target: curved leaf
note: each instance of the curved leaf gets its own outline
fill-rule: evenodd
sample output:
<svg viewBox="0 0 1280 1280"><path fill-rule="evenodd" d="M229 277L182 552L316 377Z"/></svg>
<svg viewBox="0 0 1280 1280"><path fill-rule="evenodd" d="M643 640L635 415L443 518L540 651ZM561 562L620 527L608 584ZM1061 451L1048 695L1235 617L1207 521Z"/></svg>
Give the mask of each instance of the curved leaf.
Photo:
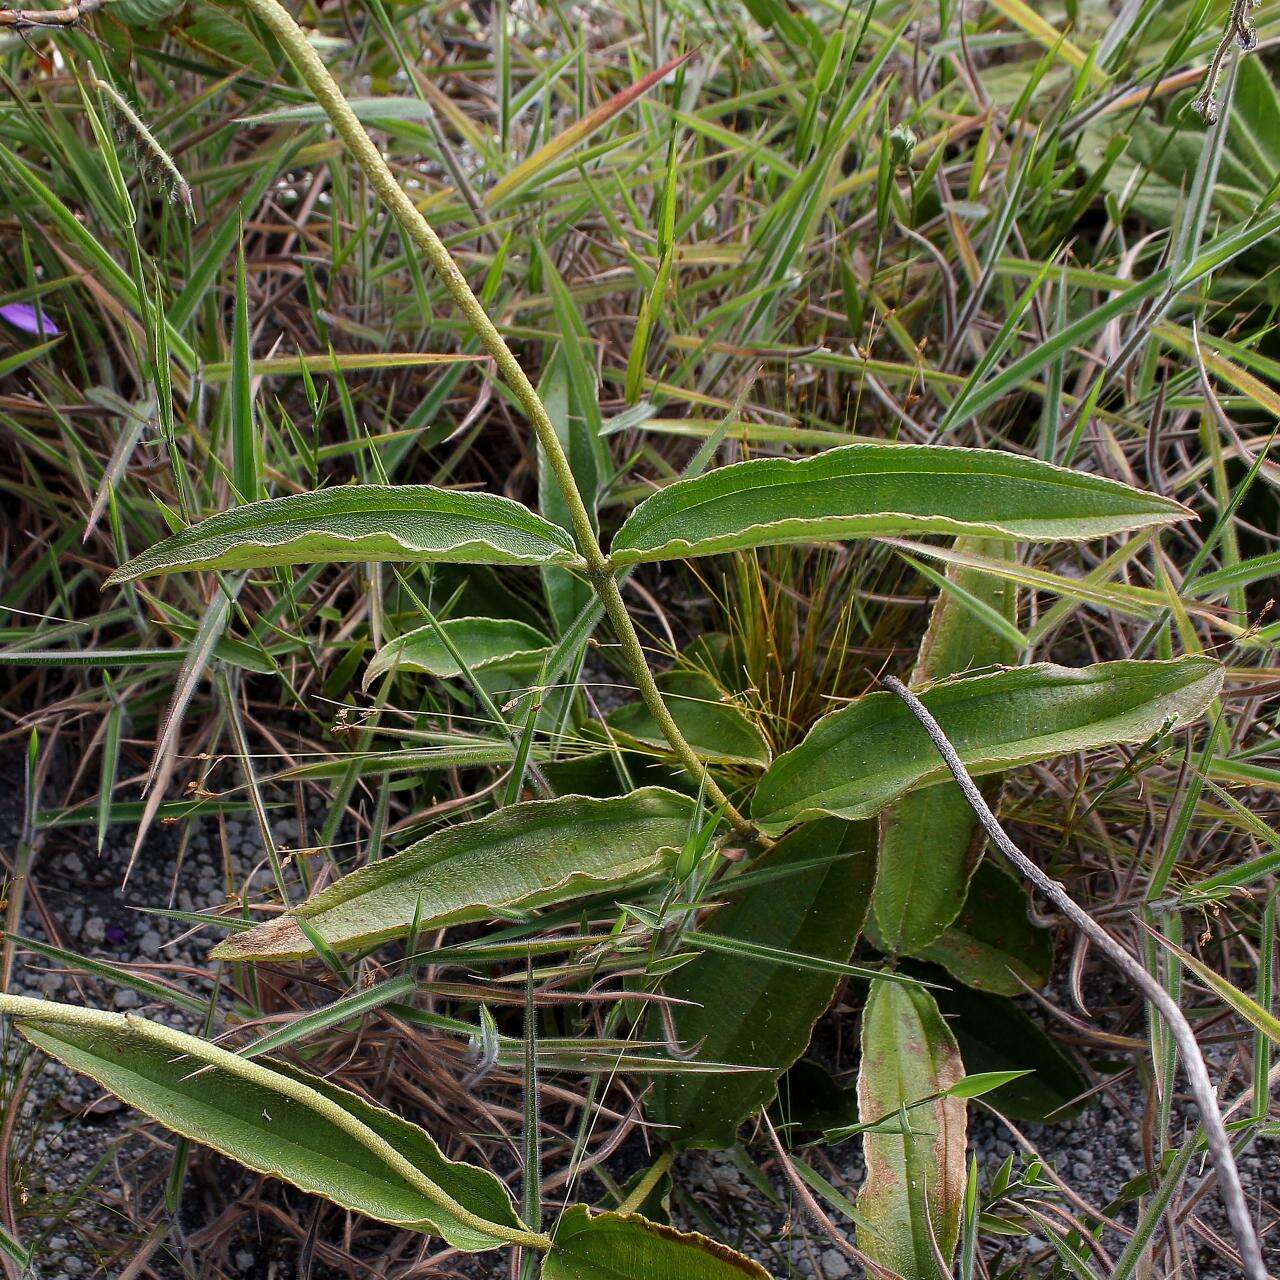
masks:
<svg viewBox="0 0 1280 1280"><path fill-rule="evenodd" d="M581 1204L565 1210L554 1233L552 1248L543 1256L541 1280L769 1280L768 1274L760 1265L733 1250L700 1234L683 1232L650 1221L638 1215L608 1212L594 1213Z"/></svg>
<svg viewBox="0 0 1280 1280"><path fill-rule="evenodd" d="M488 918L510 910L527 910L639 881L667 866L687 840L696 804L691 798L658 788L645 788L617 798L601 800L578 796L510 805L488 816L438 831L397 855L370 864L346 876L290 912L224 940L213 950L213 958L239 960L308 956L314 951L298 923L299 918L332 949L357 949L406 934L416 925L424 929Z"/></svg>
<svg viewBox="0 0 1280 1280"><path fill-rule="evenodd" d="M352 485L254 502L223 512L181 531L121 566L107 580L112 586L147 576L194 569L250 569L317 562L432 561L517 565L569 562L576 559L571 541L565 532L512 500L495 495L417 486Z"/></svg>
<svg viewBox="0 0 1280 1280"><path fill-rule="evenodd" d="M368 664L362 685L366 690L378 676L391 669L410 672L421 672L443 679L456 679L464 673L438 633L442 630L472 672L537 669L542 655L551 645L549 638L531 626L513 619L467 617L445 620L437 627L429 624L398 636L379 649Z"/></svg>
<svg viewBox="0 0 1280 1280"><path fill-rule="evenodd" d="M949 1261L957 1243L965 1184L966 1104L957 1097L942 1097L908 1112L910 1133L865 1131L863 1137L867 1175L856 1205L867 1227L858 1229L859 1246L872 1258L907 1280L938 1280L937 1252ZM956 1043L929 991L881 981L873 984L862 1023L862 1055L858 1084L859 1120L865 1125L894 1116L900 1109L958 1084L965 1074Z"/></svg>
<svg viewBox="0 0 1280 1280"><path fill-rule="evenodd" d="M880 843L872 905L880 932L891 952L909 955L936 939L958 914L985 843L985 834L959 787L951 780L906 795L880 815ZM913 688L972 669L1016 662L1020 648L983 622L969 602L943 590L935 604L910 682ZM1016 625L1017 617L1016 585L1012 581L961 566L952 566L947 579L975 601ZM1000 559L1009 545L991 540L973 540L957 546L957 550ZM988 783L987 791L994 793L999 786Z"/></svg>
<svg viewBox="0 0 1280 1280"><path fill-rule="evenodd" d="M0 994L0 1012L14 1017L20 1030L37 1047L178 1134L212 1148L261 1173L276 1177L358 1213L405 1228L440 1236L459 1249L473 1251L500 1247L526 1233L500 1180L484 1169L447 1159L426 1132L391 1113L304 1072L244 1058L195 1037L137 1017Z"/></svg>
<svg viewBox="0 0 1280 1280"><path fill-rule="evenodd" d="M1079 668L1040 664L947 681L920 694L972 774L983 775L1068 753L1111 745L1145 741L1173 720L1184 723L1199 716L1221 687L1224 672L1216 662L1196 655L1168 661L1123 660ZM820 719L797 747L777 758L761 780L752 802L753 817L770 832L821 813L854 819L872 816L908 791L950 777L944 762L908 708L893 693L877 690Z"/></svg>
<svg viewBox="0 0 1280 1280"><path fill-rule="evenodd" d="M1047 983L1052 971L1053 947L1051 931L1034 924L1028 916L1028 893L1017 880L988 861L979 866L957 919L932 942L914 953L920 958L942 966L964 984L1007 997L1025 994L1023 983L1039 989Z"/></svg>
<svg viewBox="0 0 1280 1280"><path fill-rule="evenodd" d="M1118 482L1012 454L950 447L857 443L801 459L765 458L729 465L691 479L674 482L642 502L628 517L613 540L610 558L616 566L783 543L849 539L907 533L976 534L1008 539L1081 540L1185 519L1189 513L1180 503L1136 490Z"/></svg>
<svg viewBox="0 0 1280 1280"><path fill-rule="evenodd" d="M678 1127L677 1141L684 1146L709 1147L732 1146L739 1123L775 1096L778 1076L806 1050L815 1023L833 997L841 976L720 951L704 952L666 977L663 995L691 1003L671 1005L675 1034L682 1043L699 1046L699 1057L768 1070L710 1075L669 1075L653 1081L648 1113L655 1122ZM752 864L752 872L839 854L846 855L803 872L770 879L731 898L707 919L705 929L719 937L847 962L865 917L873 868L875 830L871 823L849 823L829 819L804 826Z"/></svg>
<svg viewBox="0 0 1280 1280"><path fill-rule="evenodd" d="M669 711L689 743L702 758L713 762L765 767L771 759L770 747L755 724L737 704L722 700L721 691L709 677L699 672L678 670L665 673L656 679ZM617 733L664 752L669 750L667 741L649 711L640 703L631 703L608 715L608 723Z"/></svg>

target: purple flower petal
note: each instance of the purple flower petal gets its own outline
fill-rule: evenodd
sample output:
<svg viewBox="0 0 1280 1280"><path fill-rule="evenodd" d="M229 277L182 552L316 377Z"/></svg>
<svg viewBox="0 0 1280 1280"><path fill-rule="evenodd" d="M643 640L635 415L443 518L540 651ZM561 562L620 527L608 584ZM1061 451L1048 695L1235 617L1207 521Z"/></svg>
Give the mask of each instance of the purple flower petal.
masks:
<svg viewBox="0 0 1280 1280"><path fill-rule="evenodd" d="M23 332L34 335L56 336L61 332L49 316L31 303L12 303L0 307L0 317Z"/></svg>

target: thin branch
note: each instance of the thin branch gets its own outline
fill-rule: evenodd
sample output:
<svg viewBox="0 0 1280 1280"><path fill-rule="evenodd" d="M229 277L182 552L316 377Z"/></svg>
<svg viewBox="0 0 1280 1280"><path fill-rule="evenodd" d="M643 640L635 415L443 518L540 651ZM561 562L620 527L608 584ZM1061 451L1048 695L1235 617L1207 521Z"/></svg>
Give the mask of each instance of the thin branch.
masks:
<svg viewBox="0 0 1280 1280"><path fill-rule="evenodd" d="M1164 1018L1179 1048L1190 1087L1202 1120L1209 1150L1216 1168L1226 1211L1241 1252L1247 1280L1269 1280L1258 1239L1248 1208L1209 1072L1194 1033L1177 1003L1126 948L1079 907L1058 882L1049 877L1018 848L999 823L946 735L923 703L898 678L886 675L881 682L905 703L929 736L991 840L1020 874L1051 900L1066 917L1108 955Z"/></svg>

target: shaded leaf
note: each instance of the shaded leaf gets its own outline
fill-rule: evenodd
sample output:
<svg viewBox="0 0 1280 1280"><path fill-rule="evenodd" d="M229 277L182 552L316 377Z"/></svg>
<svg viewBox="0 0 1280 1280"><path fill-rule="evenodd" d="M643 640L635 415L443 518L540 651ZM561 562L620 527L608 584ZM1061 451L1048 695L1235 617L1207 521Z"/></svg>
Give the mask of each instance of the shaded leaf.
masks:
<svg viewBox="0 0 1280 1280"><path fill-rule="evenodd" d="M1185 519L1189 512L1177 502L1136 490L1115 481L992 450L862 443L836 448L804 459L762 458L722 467L692 479L675 481L634 508L613 540L610 558L616 565L701 555L758 546L912 533L972 534L1011 539L1086 539Z"/></svg>
<svg viewBox="0 0 1280 1280"><path fill-rule="evenodd" d="M442 621L438 628L429 624L396 637L379 649L367 666L362 685L366 690L377 677L392 669L408 672L421 672L443 679L456 679L464 673L438 633L443 631L471 671L477 673L492 670L537 670L542 654L551 646L547 636L527 624L511 619L467 617Z"/></svg>
<svg viewBox="0 0 1280 1280"><path fill-rule="evenodd" d="M110 586L152 575L195 569L251 569L292 564L394 560L500 564L534 564L572 561L574 556L571 540L563 531L512 500L493 495L419 486L352 485L249 503L206 519L176 534L118 568L107 581Z"/></svg>
<svg viewBox="0 0 1280 1280"><path fill-rule="evenodd" d="M940 965L963 983L981 990L1007 996L1025 994L1019 979L1033 987L1044 987L1052 971L1053 946L1051 932L1033 923L1028 916L1028 894L1021 884L1007 873L987 861L976 872L960 915L932 944L917 951L917 957Z"/></svg>
<svg viewBox="0 0 1280 1280"><path fill-rule="evenodd" d="M137 1017L0 994L0 1012L14 1017L20 1030L37 1047L180 1135L211 1147L249 1167L326 1198L354 1212L412 1230L441 1236L457 1248L472 1251L500 1247L524 1232L505 1189L496 1177L481 1168L447 1159L425 1131L326 1082L297 1070L246 1059L186 1034Z"/></svg>
<svg viewBox="0 0 1280 1280"><path fill-rule="evenodd" d="M653 1121L678 1127L677 1141L684 1146L711 1147L732 1145L739 1123L774 1096L778 1076L806 1050L815 1022L829 1004L841 978L838 973L824 973L719 950L705 952L667 977L662 988L666 996L692 1004L671 1006L675 1033L681 1043L699 1048L699 1057L768 1070L715 1075L669 1076L654 1082L648 1110ZM874 827L826 819L801 828L752 865L752 870L782 867L832 853L848 855L804 873L769 880L736 896L709 916L702 932L744 943L802 953L842 963L849 959L865 914L873 868ZM651 1034L661 1035L661 1025L655 1024Z"/></svg>
<svg viewBox="0 0 1280 1280"><path fill-rule="evenodd" d="M541 1280L745 1280L769 1280L768 1273L756 1263L733 1250L699 1234L682 1232L647 1220L637 1214L593 1213L581 1204L566 1209L554 1233L552 1247L542 1259Z"/></svg>
<svg viewBox="0 0 1280 1280"><path fill-rule="evenodd" d="M956 783L948 781L907 795L880 815L880 839L873 907L881 935L893 953L911 954L935 939L958 914L987 837ZM997 634L959 597L943 590L935 604L910 682L913 688L972 669L1016 662L1019 650L1008 638ZM947 581L1012 623L1017 621L1016 585L1011 581L958 565L950 568ZM999 559L1008 545L992 540L966 540L956 549ZM988 780L989 801L999 784Z"/></svg>
<svg viewBox="0 0 1280 1280"><path fill-rule="evenodd" d="M979 776L1068 753L1123 743L1144 742L1172 722L1185 723L1197 718L1222 686L1222 667L1208 658L1189 656L1169 661L1120 660L1077 669L1043 664L952 680L931 687L920 695L972 774ZM908 791L950 777L945 764L909 709L893 693L877 690L820 719L799 746L777 758L761 780L752 802L752 815L766 830L777 831L817 813L857 818L870 817Z"/></svg>
<svg viewBox="0 0 1280 1280"><path fill-rule="evenodd" d="M652 787L614 799L599 800L578 796L510 805L483 818L437 831L399 854L359 868L288 913L224 940L212 953L214 958L238 960L308 956L313 949L296 921L300 920L334 949L361 948L418 930L488 918L512 910L526 910L640 881L669 865L687 838L696 805L689 797Z"/></svg>
<svg viewBox="0 0 1280 1280"><path fill-rule="evenodd" d="M1048 1124L1076 1118L1084 1105L1077 1100L1089 1087L1075 1063L1017 1003L999 996L957 987L933 992L939 1008L956 1039L967 1071L1030 1070L1030 1074L1006 1084L987 1096L990 1106L1013 1119ZM935 969L919 976L941 978Z"/></svg>
<svg viewBox="0 0 1280 1280"><path fill-rule="evenodd" d="M950 1261L956 1246L965 1185L966 1106L961 1098L943 1097L909 1112L911 1134L887 1133L872 1129L863 1134L867 1176L856 1205L868 1228L858 1230L859 1246L872 1258L908 1280L938 1280L937 1252ZM956 1043L928 991L877 981L872 987L862 1024L862 1056L858 1085L859 1118L864 1125L895 1116L899 1109L955 1086L965 1074Z"/></svg>
<svg viewBox="0 0 1280 1280"><path fill-rule="evenodd" d="M580 341L576 329L570 328L565 337L566 347L551 361L538 390L593 524L596 528L596 502L609 463L602 441L587 418L579 401L589 395L592 407L596 405L594 386L576 385L571 373L578 372L578 382L586 383L580 366L585 363L579 348L575 350L576 360L570 360L571 345ZM547 602L558 634L563 634L595 594L587 581L551 564L541 570ZM539 507L546 517L568 532L573 528L568 503L540 444L537 448ZM563 281L555 280L560 287L556 295L562 306ZM544 270L555 272L548 262Z"/></svg>
<svg viewBox="0 0 1280 1280"><path fill-rule="evenodd" d="M736 704L722 700L721 691L706 674L690 671L671 671L659 676L657 681L669 710L687 741L703 759L720 763L767 766L771 758L770 747L753 721ZM669 750L666 739L643 703L631 703L609 714L608 723L619 734L660 751Z"/></svg>

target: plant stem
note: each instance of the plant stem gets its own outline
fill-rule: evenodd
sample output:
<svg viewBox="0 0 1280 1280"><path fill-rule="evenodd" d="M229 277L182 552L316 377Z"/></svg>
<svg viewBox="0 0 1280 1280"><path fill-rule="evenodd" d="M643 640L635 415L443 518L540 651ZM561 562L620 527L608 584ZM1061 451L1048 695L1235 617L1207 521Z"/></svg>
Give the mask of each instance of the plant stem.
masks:
<svg viewBox="0 0 1280 1280"><path fill-rule="evenodd" d="M521 365L469 285L446 246L400 184L344 97L341 89L290 13L276 0L244 0L276 37L378 196L435 269L529 419L566 502L573 535L592 582L617 633L625 661L644 702L684 768L703 785L705 793L740 833L755 835L755 828L730 802L678 728L656 686L636 630L623 603L607 559L600 546L567 457L545 407Z"/></svg>
<svg viewBox="0 0 1280 1280"><path fill-rule="evenodd" d="M1146 999L1154 1005L1164 1019L1182 1054L1184 1069L1201 1118L1209 1151L1218 1174L1222 1198L1242 1256L1244 1274L1251 1280L1269 1280L1258 1238L1250 1217L1238 1170L1208 1070L1191 1026L1177 1003L1125 947L1074 902L1062 886L1031 861L1005 832L939 724L917 696L893 676L885 676L881 682L905 703L929 736L992 842L1024 878L1041 891L1126 974Z"/></svg>

